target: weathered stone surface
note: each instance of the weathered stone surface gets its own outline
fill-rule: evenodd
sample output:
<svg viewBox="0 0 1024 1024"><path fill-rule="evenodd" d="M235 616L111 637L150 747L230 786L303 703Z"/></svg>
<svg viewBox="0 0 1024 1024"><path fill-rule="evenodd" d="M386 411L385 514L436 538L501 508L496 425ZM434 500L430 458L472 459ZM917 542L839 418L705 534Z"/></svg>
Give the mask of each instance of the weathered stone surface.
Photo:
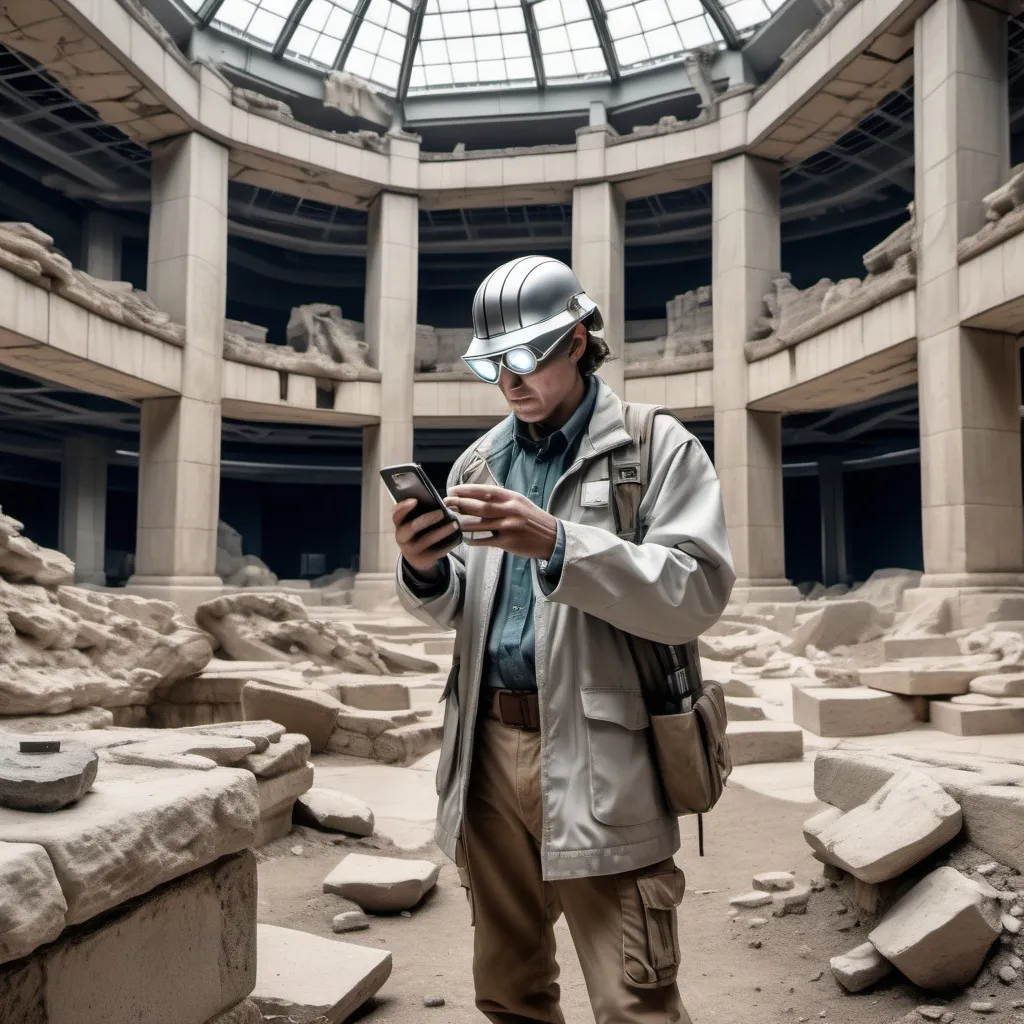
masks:
<svg viewBox="0 0 1024 1024"><path fill-rule="evenodd" d="M844 737L886 734L911 728L927 718L927 702L922 698L907 698L859 686L838 688L828 687L793 687L793 716L796 724L819 736L828 737Z"/></svg>
<svg viewBox="0 0 1024 1024"><path fill-rule="evenodd" d="M74 580L74 563L65 555L58 551L41 547L22 535L23 524L9 516L3 515L0 509L0 576L14 582L25 582L48 586L70 583ZM6 224L0 227L0 244L9 240Z"/></svg>
<svg viewBox="0 0 1024 1024"><path fill-rule="evenodd" d="M319 752L325 748L342 705L326 694L311 688L299 691L283 689L261 683L251 682L244 685L242 692L243 713L246 719L255 720L266 719L282 723L290 733L300 733L309 739L312 751Z"/></svg>
<svg viewBox="0 0 1024 1024"><path fill-rule="evenodd" d="M802 655L808 646L827 651L841 645L850 645L868 641L881 635L882 629L880 610L871 602L859 600L844 600L827 603L800 622L792 632L788 652Z"/></svg>
<svg viewBox="0 0 1024 1024"><path fill-rule="evenodd" d="M752 883L754 889L766 892L777 892L793 890L795 883L795 877L792 872L783 871L761 873L753 877Z"/></svg>
<svg viewBox="0 0 1024 1024"><path fill-rule="evenodd" d="M341 729L335 728L330 736L327 746L327 750L333 753L342 753L352 757L373 758L374 741L363 733L353 732Z"/></svg>
<svg viewBox="0 0 1024 1024"><path fill-rule="evenodd" d="M818 859L827 865L834 866L830 855L821 840L821 836L843 816L844 812L837 807L829 807L804 822L803 829L804 838L811 847Z"/></svg>
<svg viewBox="0 0 1024 1024"><path fill-rule="evenodd" d="M883 956L878 951L871 942L865 942L844 954L831 958L830 965L834 977L847 991L854 993L862 991L883 979L893 971L893 965Z"/></svg>
<svg viewBox="0 0 1024 1024"><path fill-rule="evenodd" d="M391 973L392 963L390 952L318 937L306 933L260 923L258 927L258 968L255 988L250 996L266 1019L284 1018L301 1024L324 1018L330 1024L340 1024L380 989Z"/></svg>
<svg viewBox="0 0 1024 1024"><path fill-rule="evenodd" d="M28 1003L26 1016L3 1020L50 1024L159 1024L208 1021L243 1000L254 984L256 973L256 868L254 855L246 851L193 872L120 907L114 913L67 934L60 941L39 951L27 961L38 969L39 983L23 1002ZM0 974L0 993L5 981Z"/></svg>
<svg viewBox="0 0 1024 1024"><path fill-rule="evenodd" d="M372 809L363 802L345 794L331 789L313 788L300 797L296 806L297 817L304 822L328 831L342 832L358 836L368 836L373 833L375 821Z"/></svg>
<svg viewBox="0 0 1024 1024"><path fill-rule="evenodd" d="M978 973L990 948L1000 935L1000 913L998 900L986 895L978 884L950 867L941 867L927 876L894 905L869 935L870 942L911 981L923 988L942 989L969 984Z"/></svg>
<svg viewBox="0 0 1024 1024"><path fill-rule="evenodd" d="M101 708L87 707L82 709L61 714L47 715L0 716L0 734L6 732L22 734L30 734L56 732L70 732L109 728L114 725L114 717L111 711Z"/></svg>
<svg viewBox="0 0 1024 1024"><path fill-rule="evenodd" d="M340 862L323 883L323 891L337 894L352 900L365 910L372 913L392 913L410 909L416 905L436 883L440 867L425 861L369 856L361 854L350 854Z"/></svg>
<svg viewBox="0 0 1024 1024"><path fill-rule="evenodd" d="M978 706L942 701L931 701L930 706L930 721L936 729L958 736L973 736L1024 732L1024 698L987 698L997 703L987 706ZM972 695L974 700L984 699L984 695Z"/></svg>
<svg viewBox="0 0 1024 1024"><path fill-rule="evenodd" d="M318 685L338 684L336 690L329 691L344 705L361 710L374 711L407 710L410 706L409 690L403 683L369 677L357 677L347 673L322 677Z"/></svg>
<svg viewBox="0 0 1024 1024"><path fill-rule="evenodd" d="M255 778L241 769L219 768L203 772L137 768L104 763L94 786L78 803L49 814L10 810L0 811L0 841L38 844L48 852L67 904L66 923L76 924L224 856L252 846L259 817Z"/></svg>
<svg viewBox="0 0 1024 1024"><path fill-rule="evenodd" d="M287 733L277 743L272 744L265 753L252 753L245 758L241 765L259 778L271 778L305 766L310 755L310 742L306 735Z"/></svg>
<svg viewBox="0 0 1024 1024"><path fill-rule="evenodd" d="M368 929L371 923L363 911L356 909L336 914L332 920L332 931L336 934Z"/></svg>
<svg viewBox="0 0 1024 1024"><path fill-rule="evenodd" d="M772 893L764 891L754 891L749 893L734 897L730 899L730 905L742 909L755 909L759 907L770 905L772 902Z"/></svg>
<svg viewBox="0 0 1024 1024"><path fill-rule="evenodd" d="M146 707L148 723L151 727L161 729L178 729L234 722L242 719L241 703L234 704L220 703L174 703L158 701Z"/></svg>
<svg viewBox="0 0 1024 1024"><path fill-rule="evenodd" d="M277 743L285 734L286 730L280 723L263 719L187 727L180 731L200 735L223 736L249 740L255 744L255 753L264 753L271 743Z"/></svg>
<svg viewBox="0 0 1024 1024"><path fill-rule="evenodd" d="M937 635L923 635L921 636L900 636L886 637L883 641L883 651L886 661L914 658L957 657L960 653L956 637Z"/></svg>
<svg viewBox="0 0 1024 1024"><path fill-rule="evenodd" d="M443 732L443 726L439 716L429 721L418 721L412 724L400 726L383 733L374 740L372 757L385 764L408 764L441 747Z"/></svg>
<svg viewBox="0 0 1024 1024"><path fill-rule="evenodd" d="M790 891L776 892L773 897L773 916L780 917L792 914L801 915L806 913L812 890L809 885L796 885Z"/></svg>
<svg viewBox="0 0 1024 1024"><path fill-rule="evenodd" d="M1024 874L1024 789L1020 786L977 786L971 788L960 797L966 833L972 844L1004 864Z"/></svg>
<svg viewBox="0 0 1024 1024"><path fill-rule="evenodd" d="M726 697L725 700L728 719L732 721L762 721L767 719L763 701L753 698Z"/></svg>
<svg viewBox="0 0 1024 1024"><path fill-rule="evenodd" d="M932 659L909 659L876 667L866 667L859 670L860 682L867 687L907 696L947 696L968 693L970 681L985 670L983 666L967 667L955 664L946 665Z"/></svg>
<svg viewBox="0 0 1024 1024"><path fill-rule="evenodd" d="M386 731L417 722L418 718L416 712L409 710L385 711L369 711L343 706L337 715L336 727L352 732L362 733L373 740Z"/></svg>
<svg viewBox="0 0 1024 1024"><path fill-rule="evenodd" d="M982 694L994 697L1024 697L1024 673L1007 673L978 676L970 682L970 692L976 694Z"/></svg>
<svg viewBox="0 0 1024 1024"><path fill-rule="evenodd" d="M210 1019L206 1024L263 1024L263 1018L258 1006L248 998Z"/></svg>
<svg viewBox="0 0 1024 1024"><path fill-rule="evenodd" d="M797 725L773 721L742 721L729 723L727 727L727 737L733 764L738 765L802 759L803 754L803 733Z"/></svg>
<svg viewBox="0 0 1024 1024"><path fill-rule="evenodd" d="M57 937L64 928L67 905L45 849L38 845L0 842L0 964L19 958Z"/></svg>
<svg viewBox="0 0 1024 1024"><path fill-rule="evenodd" d="M18 742L0 741L0 805L21 810L55 811L78 801L91 787L97 775L98 756L88 745L61 740L61 750L51 753L26 753L20 751Z"/></svg>
<svg viewBox="0 0 1024 1024"><path fill-rule="evenodd" d="M962 815L959 805L935 782L921 772L907 770L895 776L867 801L847 813L825 828L817 837L829 861L865 882L876 883L895 878L953 839L962 827Z"/></svg>
<svg viewBox="0 0 1024 1024"><path fill-rule="evenodd" d="M314 773L313 764L308 764L275 777L258 779L257 786L260 814L260 822L252 845L258 847L289 834L291 830L294 806L298 797L310 789L313 783Z"/></svg>
<svg viewBox="0 0 1024 1024"><path fill-rule="evenodd" d="M254 753L255 745L251 740L215 735L189 734L168 730L153 730L150 738L118 747L110 751L109 757L122 763L146 763L137 756L163 757L186 755L208 759L216 765L227 767L242 765L248 756Z"/></svg>

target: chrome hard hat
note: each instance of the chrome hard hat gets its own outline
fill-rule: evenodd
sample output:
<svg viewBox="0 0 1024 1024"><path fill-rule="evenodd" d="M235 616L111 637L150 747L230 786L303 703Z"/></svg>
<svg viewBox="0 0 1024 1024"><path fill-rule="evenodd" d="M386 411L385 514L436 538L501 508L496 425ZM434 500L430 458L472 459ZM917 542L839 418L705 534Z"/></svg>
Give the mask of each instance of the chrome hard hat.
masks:
<svg viewBox="0 0 1024 1024"><path fill-rule="evenodd" d="M480 379L497 384L503 364L514 374L529 374L583 320L590 317L589 329L600 332L604 322L596 304L584 291L573 271L562 262L546 256L525 256L505 263L492 272L479 287L473 301L474 337L463 359Z"/></svg>

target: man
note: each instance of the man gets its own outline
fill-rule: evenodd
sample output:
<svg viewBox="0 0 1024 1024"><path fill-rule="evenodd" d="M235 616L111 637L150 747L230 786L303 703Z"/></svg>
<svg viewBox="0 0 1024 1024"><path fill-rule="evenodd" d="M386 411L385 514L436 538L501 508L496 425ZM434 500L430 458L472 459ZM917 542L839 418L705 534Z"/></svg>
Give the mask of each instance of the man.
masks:
<svg viewBox="0 0 1024 1024"><path fill-rule="evenodd" d="M653 423L651 477L640 515L648 530L641 546L617 538L609 484L609 451L628 442L621 400L594 374L609 350L592 332L602 329L601 314L567 265L536 255L505 263L484 280L473 301L474 338L464 360L482 379L499 386L513 413L460 456L449 475L447 503L461 516L462 543L437 512L406 520L415 502L397 504L393 515L399 547L398 590L403 605L421 620L457 630L458 677L448 690L438 776L438 844L458 865L475 924L474 973L477 1006L493 1023L562 1022L552 926L563 911L581 963L597 1024L689 1023L676 984L680 955L675 920L685 881L671 859L679 844L678 823L665 807L648 744L646 710L626 634L674 645L693 639L720 618L734 581L717 477L702 447L674 417L658 416Z"/></svg>

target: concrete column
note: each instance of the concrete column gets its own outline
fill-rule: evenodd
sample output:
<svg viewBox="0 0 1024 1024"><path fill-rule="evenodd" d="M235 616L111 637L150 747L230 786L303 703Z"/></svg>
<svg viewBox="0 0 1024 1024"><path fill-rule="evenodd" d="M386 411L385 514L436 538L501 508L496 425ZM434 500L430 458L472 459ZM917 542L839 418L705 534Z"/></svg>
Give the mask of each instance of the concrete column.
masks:
<svg viewBox="0 0 1024 1024"><path fill-rule="evenodd" d="M59 549L74 561L76 566L75 582L105 586L105 539L107 480L107 451L101 439L85 436L75 436L64 439L60 496Z"/></svg>
<svg viewBox="0 0 1024 1024"><path fill-rule="evenodd" d="M822 582L827 586L847 582L848 575L845 531L843 463L841 458L831 457L818 461L821 526L822 556Z"/></svg>
<svg viewBox="0 0 1024 1024"><path fill-rule="evenodd" d="M1007 83L1007 17L992 7L964 0L938 0L924 12L915 27L915 172L918 260L918 374L925 585L955 587L1017 585L1024 570L1020 437L1020 389L1017 344L1012 336L960 326L957 243L985 224L982 197L1007 180L1009 172L1009 135Z"/></svg>
<svg viewBox="0 0 1024 1024"><path fill-rule="evenodd" d="M713 320L714 346L715 464L720 479L737 579L733 602L796 600L799 592L786 581L783 525L781 415L747 410L747 364L744 351L773 280L780 271L779 167L766 161L742 155L713 164Z"/></svg>
<svg viewBox="0 0 1024 1024"><path fill-rule="evenodd" d="M381 370L381 423L363 427L361 534L359 570L354 599L365 605L394 590L391 585L398 556L391 519L393 501L379 478L380 467L413 461L413 380L415 353L418 275L418 199L414 196L383 192L370 208L365 309L365 338L369 348L368 359Z"/></svg>
<svg viewBox="0 0 1024 1024"><path fill-rule="evenodd" d="M84 236L84 269L88 274L103 280L120 280L122 271L121 262L122 235L118 225L114 218L102 211L92 211L86 216Z"/></svg>
<svg viewBox="0 0 1024 1024"><path fill-rule="evenodd" d="M181 396L144 400L141 418L139 498L136 574L128 583L136 590L156 591L188 608L214 595L209 590L222 585L215 573L219 496L222 358L227 262L227 200L228 150L195 132L154 147L147 290L158 306L186 327Z"/></svg>
<svg viewBox="0 0 1024 1024"><path fill-rule="evenodd" d="M623 350L625 327L624 284L624 238L625 206L623 196L611 182L598 182L593 184L575 186L573 193L572 228L572 267L588 295L597 302L604 319L604 338L611 351L609 359L599 371L599 375L620 396L624 395L624 359Z"/></svg>

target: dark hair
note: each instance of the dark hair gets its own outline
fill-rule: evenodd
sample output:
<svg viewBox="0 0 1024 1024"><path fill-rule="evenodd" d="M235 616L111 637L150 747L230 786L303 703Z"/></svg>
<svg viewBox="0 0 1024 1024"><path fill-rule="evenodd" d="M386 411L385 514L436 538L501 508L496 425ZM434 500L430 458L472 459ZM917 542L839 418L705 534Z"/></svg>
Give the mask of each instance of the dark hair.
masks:
<svg viewBox="0 0 1024 1024"><path fill-rule="evenodd" d="M582 321L587 330L587 341L585 349L577 364L578 369L583 376L591 375L600 367L610 354L609 346L602 338L592 333L590 327L593 320L593 313Z"/></svg>

